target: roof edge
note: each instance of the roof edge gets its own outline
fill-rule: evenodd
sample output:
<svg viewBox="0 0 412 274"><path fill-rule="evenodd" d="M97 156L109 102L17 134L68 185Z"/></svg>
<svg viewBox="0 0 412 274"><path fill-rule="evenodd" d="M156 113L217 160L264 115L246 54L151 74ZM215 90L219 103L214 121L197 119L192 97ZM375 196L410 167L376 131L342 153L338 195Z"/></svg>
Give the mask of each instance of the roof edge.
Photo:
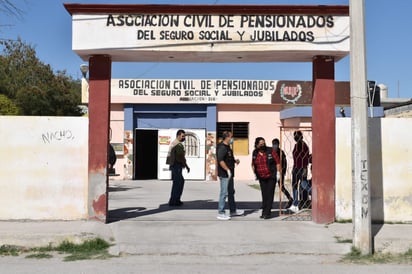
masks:
<svg viewBox="0 0 412 274"><path fill-rule="evenodd" d="M163 13L186 14L274 14L279 13L284 14L307 15L336 15L349 16L349 6L345 5L167 5L145 4L91 4L65 3L63 5L70 14L96 14L135 13L154 14Z"/></svg>

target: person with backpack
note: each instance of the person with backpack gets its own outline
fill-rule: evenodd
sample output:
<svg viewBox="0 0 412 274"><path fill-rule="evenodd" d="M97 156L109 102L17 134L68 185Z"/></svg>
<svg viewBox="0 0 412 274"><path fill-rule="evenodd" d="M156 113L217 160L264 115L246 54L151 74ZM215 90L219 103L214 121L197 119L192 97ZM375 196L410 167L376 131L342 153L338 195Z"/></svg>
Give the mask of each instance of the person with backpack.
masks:
<svg viewBox="0 0 412 274"><path fill-rule="evenodd" d="M264 137L257 137L255 140L255 148L252 154L252 164L251 162L252 169L256 176L259 181L261 191L262 199L262 213L260 218L267 219L271 218L271 211L274 198L275 184L277 177L279 177L282 171L279 158L277 154L271 147L267 147L265 141Z"/></svg>

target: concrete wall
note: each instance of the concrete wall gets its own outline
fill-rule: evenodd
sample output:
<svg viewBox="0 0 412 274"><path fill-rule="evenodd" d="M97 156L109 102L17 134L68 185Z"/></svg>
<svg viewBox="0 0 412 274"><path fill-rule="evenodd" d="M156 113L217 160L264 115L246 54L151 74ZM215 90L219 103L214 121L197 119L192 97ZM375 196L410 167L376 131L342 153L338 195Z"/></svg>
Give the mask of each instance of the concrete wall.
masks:
<svg viewBox="0 0 412 274"><path fill-rule="evenodd" d="M88 118L80 117L35 117L13 116L0 116L0 154L2 158L0 166L0 200L2 205L0 209L0 220L18 219L47 220L70 220L87 218L88 151Z"/></svg>
<svg viewBox="0 0 412 274"><path fill-rule="evenodd" d="M0 166L0 200L3 204L0 208L0 220L24 219L43 220L70 220L87 218L88 151L88 118L78 117L42 117L0 116L0 154L2 158ZM409 158L412 154L410 142L412 138L412 119L402 118L372 118L370 122L370 148L371 206L372 219L377 221L412 222L412 162ZM351 118L338 118L336 122L336 216L337 220L352 219L351 137ZM279 118L270 110L258 109L230 109L223 108L219 113L219 121L250 121L251 125L257 125L250 128L249 149L253 150L254 137L262 136L268 141L275 137L279 137L279 129L275 123L268 126L268 121L275 121ZM252 175L250 167L250 155L240 156L241 163L237 169L237 179L241 180ZM250 111L254 111L254 115L250 115ZM118 141L118 136L112 136Z"/></svg>
<svg viewBox="0 0 412 274"><path fill-rule="evenodd" d="M412 148L411 144L412 136L412 119L404 118L371 118L369 128L370 160L371 207L372 221L412 222L412 160L411 162ZM336 122L336 219L352 219L352 192L351 157L351 118L338 118Z"/></svg>

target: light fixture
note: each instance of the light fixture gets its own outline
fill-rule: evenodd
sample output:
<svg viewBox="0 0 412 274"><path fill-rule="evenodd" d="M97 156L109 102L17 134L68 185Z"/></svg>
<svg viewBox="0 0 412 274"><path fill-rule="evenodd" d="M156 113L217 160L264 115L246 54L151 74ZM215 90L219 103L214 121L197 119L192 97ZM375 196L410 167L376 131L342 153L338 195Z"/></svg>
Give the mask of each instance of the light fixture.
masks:
<svg viewBox="0 0 412 274"><path fill-rule="evenodd" d="M89 66L85 64L81 64L83 65L80 65L80 71L82 72L82 76L85 78L86 78L88 70L89 70Z"/></svg>
<svg viewBox="0 0 412 274"><path fill-rule="evenodd" d="M80 70L82 74L81 85L81 101L83 104L87 104L89 99L89 83L87 77L86 77L89 70L89 66L85 64L81 64L83 65L80 65Z"/></svg>

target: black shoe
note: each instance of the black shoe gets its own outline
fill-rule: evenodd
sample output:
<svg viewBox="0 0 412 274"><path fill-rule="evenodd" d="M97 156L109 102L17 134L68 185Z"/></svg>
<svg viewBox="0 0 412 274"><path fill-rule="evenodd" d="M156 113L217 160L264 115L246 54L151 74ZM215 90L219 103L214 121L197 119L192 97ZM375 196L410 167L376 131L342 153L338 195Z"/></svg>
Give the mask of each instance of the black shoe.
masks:
<svg viewBox="0 0 412 274"><path fill-rule="evenodd" d="M293 203L293 199L289 200L285 208L287 209L290 208L290 207Z"/></svg>
<svg viewBox="0 0 412 274"><path fill-rule="evenodd" d="M168 205L174 207L178 206L182 206L184 203L182 201L178 201L174 203L170 202L169 201Z"/></svg>
<svg viewBox="0 0 412 274"><path fill-rule="evenodd" d="M269 215L261 215L260 218L263 219L269 219L272 217Z"/></svg>
<svg viewBox="0 0 412 274"><path fill-rule="evenodd" d="M182 205L185 203L181 202L176 202L178 203L169 203L169 206L174 207L184 206Z"/></svg>

